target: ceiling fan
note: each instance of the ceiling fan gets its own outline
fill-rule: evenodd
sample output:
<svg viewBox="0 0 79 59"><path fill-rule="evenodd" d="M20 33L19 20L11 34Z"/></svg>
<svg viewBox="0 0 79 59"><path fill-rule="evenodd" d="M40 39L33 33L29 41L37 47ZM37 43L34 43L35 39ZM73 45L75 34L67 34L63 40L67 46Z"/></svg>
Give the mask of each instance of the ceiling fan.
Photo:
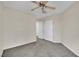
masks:
<svg viewBox="0 0 79 59"><path fill-rule="evenodd" d="M45 9L47 8L50 9L55 10L57 8L53 7L47 5L48 1L42 1L36 2L38 1L32 1L32 3L33 3L37 5L38 5L38 6L30 10L32 11L37 10L35 9L41 8L42 12L42 13L46 13Z"/></svg>

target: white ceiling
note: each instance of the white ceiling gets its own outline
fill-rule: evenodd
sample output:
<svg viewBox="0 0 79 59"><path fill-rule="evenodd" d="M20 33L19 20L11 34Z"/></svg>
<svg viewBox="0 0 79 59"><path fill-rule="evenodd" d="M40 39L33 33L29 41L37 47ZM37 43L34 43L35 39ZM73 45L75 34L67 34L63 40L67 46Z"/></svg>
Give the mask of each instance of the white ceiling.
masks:
<svg viewBox="0 0 79 59"><path fill-rule="evenodd" d="M70 5L74 2L70 1L49 1L47 5L54 6L57 8L55 10L51 10L49 11L45 14L42 13L40 8L35 10L36 11L31 11L31 9L37 6L37 5L33 3L30 1L6 1L8 2L3 2L4 4L4 6L8 7L19 10L24 12L28 12L34 15L35 17L39 18L48 17L46 16L56 15L62 13L69 7L70 7Z"/></svg>

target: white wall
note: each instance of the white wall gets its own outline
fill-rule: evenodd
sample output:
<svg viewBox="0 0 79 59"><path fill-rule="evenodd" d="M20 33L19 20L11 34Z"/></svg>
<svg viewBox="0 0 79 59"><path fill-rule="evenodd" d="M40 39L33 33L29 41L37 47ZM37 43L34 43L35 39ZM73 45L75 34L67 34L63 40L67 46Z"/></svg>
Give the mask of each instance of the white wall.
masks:
<svg viewBox="0 0 79 59"><path fill-rule="evenodd" d="M36 34L38 37L39 38L43 39L43 21L36 21Z"/></svg>
<svg viewBox="0 0 79 59"><path fill-rule="evenodd" d="M64 31L63 36L62 43L66 46L72 51L79 56L79 2L76 2L70 9L69 7L69 11L68 9L64 14L64 24L63 22L64 27Z"/></svg>
<svg viewBox="0 0 79 59"><path fill-rule="evenodd" d="M49 41L53 41L53 20L47 20L43 22L44 24L43 28L44 26L43 30L43 33L44 39Z"/></svg>
<svg viewBox="0 0 79 59"><path fill-rule="evenodd" d="M0 1L0 57L2 55L3 49L3 15L2 12L3 14L2 9L2 3Z"/></svg>
<svg viewBox="0 0 79 59"><path fill-rule="evenodd" d="M6 49L14 47L25 44L30 43L36 41L36 35L35 31L36 33L35 28L36 30L35 18L28 13L24 13L16 10L4 7L4 40L5 46L4 44L4 49Z"/></svg>

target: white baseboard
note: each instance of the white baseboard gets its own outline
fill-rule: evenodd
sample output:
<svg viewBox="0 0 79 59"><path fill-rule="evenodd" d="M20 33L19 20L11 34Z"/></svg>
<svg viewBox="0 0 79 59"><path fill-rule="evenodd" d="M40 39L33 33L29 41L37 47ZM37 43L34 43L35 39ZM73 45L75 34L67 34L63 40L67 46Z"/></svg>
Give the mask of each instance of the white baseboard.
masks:
<svg viewBox="0 0 79 59"><path fill-rule="evenodd" d="M59 41L51 41L54 43L62 43Z"/></svg>
<svg viewBox="0 0 79 59"><path fill-rule="evenodd" d="M79 54L74 50L66 44L65 43L61 43L65 46L75 54L78 56L79 56Z"/></svg>

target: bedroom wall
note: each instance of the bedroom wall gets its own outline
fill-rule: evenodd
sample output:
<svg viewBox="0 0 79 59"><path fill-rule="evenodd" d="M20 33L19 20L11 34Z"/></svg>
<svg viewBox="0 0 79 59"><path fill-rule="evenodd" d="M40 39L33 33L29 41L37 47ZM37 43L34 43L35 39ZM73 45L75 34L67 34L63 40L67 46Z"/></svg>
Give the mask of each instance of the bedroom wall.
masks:
<svg viewBox="0 0 79 59"><path fill-rule="evenodd" d="M28 13L24 13L17 10L12 9L4 7L4 15L3 13L4 17L4 41L5 45L4 43L4 49L6 49L14 47L21 45L22 45L29 43L37 41L36 40L36 23L35 25L36 19Z"/></svg>
<svg viewBox="0 0 79 59"><path fill-rule="evenodd" d="M2 8L3 10L2 3L1 1L0 4L0 57L2 55L3 51L3 13Z"/></svg>
<svg viewBox="0 0 79 59"><path fill-rule="evenodd" d="M71 7L66 11L65 12L63 16L64 17L64 21L63 26L64 24L63 28L64 26L63 30L64 28L63 36L62 43L72 51L79 56L79 45L78 47L79 43L79 2L75 2L77 3L74 3L72 7Z"/></svg>

